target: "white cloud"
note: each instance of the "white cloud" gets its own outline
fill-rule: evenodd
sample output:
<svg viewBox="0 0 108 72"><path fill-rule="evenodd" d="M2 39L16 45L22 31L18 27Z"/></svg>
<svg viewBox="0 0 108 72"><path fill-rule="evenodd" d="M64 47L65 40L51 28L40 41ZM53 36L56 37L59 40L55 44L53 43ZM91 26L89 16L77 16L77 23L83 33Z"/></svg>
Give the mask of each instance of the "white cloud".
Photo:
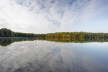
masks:
<svg viewBox="0 0 108 72"><path fill-rule="evenodd" d="M108 7L102 7L101 0L0 0L0 28L4 27L9 28L15 31L24 32L42 33L52 32L61 31L79 31L83 30L87 31L84 28L84 26L90 26L86 24L88 24L95 19L99 19L95 16L99 16L97 15L104 13L104 10Z"/></svg>

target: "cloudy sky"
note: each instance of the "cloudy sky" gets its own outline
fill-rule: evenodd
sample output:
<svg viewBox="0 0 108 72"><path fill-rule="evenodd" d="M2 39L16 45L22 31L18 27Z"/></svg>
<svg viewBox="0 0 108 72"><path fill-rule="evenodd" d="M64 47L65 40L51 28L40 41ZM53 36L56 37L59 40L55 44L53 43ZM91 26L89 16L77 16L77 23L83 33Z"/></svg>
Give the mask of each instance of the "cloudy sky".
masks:
<svg viewBox="0 0 108 72"><path fill-rule="evenodd" d="M0 0L0 28L8 28L14 30L12 31L23 32L43 33L56 32L71 32L75 31L80 32L80 31L87 32L108 32L108 0Z"/></svg>

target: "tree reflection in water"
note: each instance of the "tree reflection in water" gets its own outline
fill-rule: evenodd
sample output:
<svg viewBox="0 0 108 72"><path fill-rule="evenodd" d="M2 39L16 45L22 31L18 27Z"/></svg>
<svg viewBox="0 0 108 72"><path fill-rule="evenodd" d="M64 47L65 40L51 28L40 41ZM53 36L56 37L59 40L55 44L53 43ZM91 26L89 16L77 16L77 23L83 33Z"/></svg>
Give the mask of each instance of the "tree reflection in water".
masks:
<svg viewBox="0 0 108 72"><path fill-rule="evenodd" d="M1 37L0 40L0 45L3 46L7 46L11 44L12 43L22 41L31 41L36 40L36 38L32 38L20 37Z"/></svg>
<svg viewBox="0 0 108 72"><path fill-rule="evenodd" d="M33 37L0 37L0 45L3 46L7 46L15 42L23 41L27 41L40 40L44 40L58 42L70 42L77 43L81 43L94 42L108 42L108 40L101 40L101 39L97 41L98 40L92 40L94 39L90 40L82 40L84 41L80 40L74 40L60 39L61 40L57 39L59 40L55 39L57 40L47 39L41 39Z"/></svg>

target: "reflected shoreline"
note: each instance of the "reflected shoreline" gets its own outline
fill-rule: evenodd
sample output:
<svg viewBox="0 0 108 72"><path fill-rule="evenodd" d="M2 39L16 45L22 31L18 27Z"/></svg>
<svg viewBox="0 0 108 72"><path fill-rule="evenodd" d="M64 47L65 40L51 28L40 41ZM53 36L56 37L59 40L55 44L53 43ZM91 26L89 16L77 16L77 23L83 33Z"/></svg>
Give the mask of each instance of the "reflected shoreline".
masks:
<svg viewBox="0 0 108 72"><path fill-rule="evenodd" d="M82 40L84 41L80 40L72 40L66 39L68 40L63 39L59 40L54 40L50 39L52 40L48 39L41 39L34 37L28 37L30 38L26 37L0 37L0 46L7 46L15 42L28 41L41 40L50 41L55 42L68 43L83 43L96 42L108 42L108 41L102 40L97 40L99 41L95 40Z"/></svg>
<svg viewBox="0 0 108 72"><path fill-rule="evenodd" d="M32 38L22 37L0 37L0 45L3 46L7 46L15 42L27 41L31 41L36 40L36 38Z"/></svg>

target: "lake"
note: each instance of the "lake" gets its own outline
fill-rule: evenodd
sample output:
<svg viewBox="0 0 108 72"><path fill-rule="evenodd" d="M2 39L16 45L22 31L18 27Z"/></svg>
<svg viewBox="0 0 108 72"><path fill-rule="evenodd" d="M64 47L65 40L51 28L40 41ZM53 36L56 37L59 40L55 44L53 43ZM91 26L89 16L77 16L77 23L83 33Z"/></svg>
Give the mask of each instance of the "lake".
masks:
<svg viewBox="0 0 108 72"><path fill-rule="evenodd" d="M8 45L1 45L0 48L0 72L108 72L108 43L106 42L97 42L79 43L74 43L70 42L70 43L57 42L41 40L35 40L33 41L22 41L14 42Z"/></svg>

